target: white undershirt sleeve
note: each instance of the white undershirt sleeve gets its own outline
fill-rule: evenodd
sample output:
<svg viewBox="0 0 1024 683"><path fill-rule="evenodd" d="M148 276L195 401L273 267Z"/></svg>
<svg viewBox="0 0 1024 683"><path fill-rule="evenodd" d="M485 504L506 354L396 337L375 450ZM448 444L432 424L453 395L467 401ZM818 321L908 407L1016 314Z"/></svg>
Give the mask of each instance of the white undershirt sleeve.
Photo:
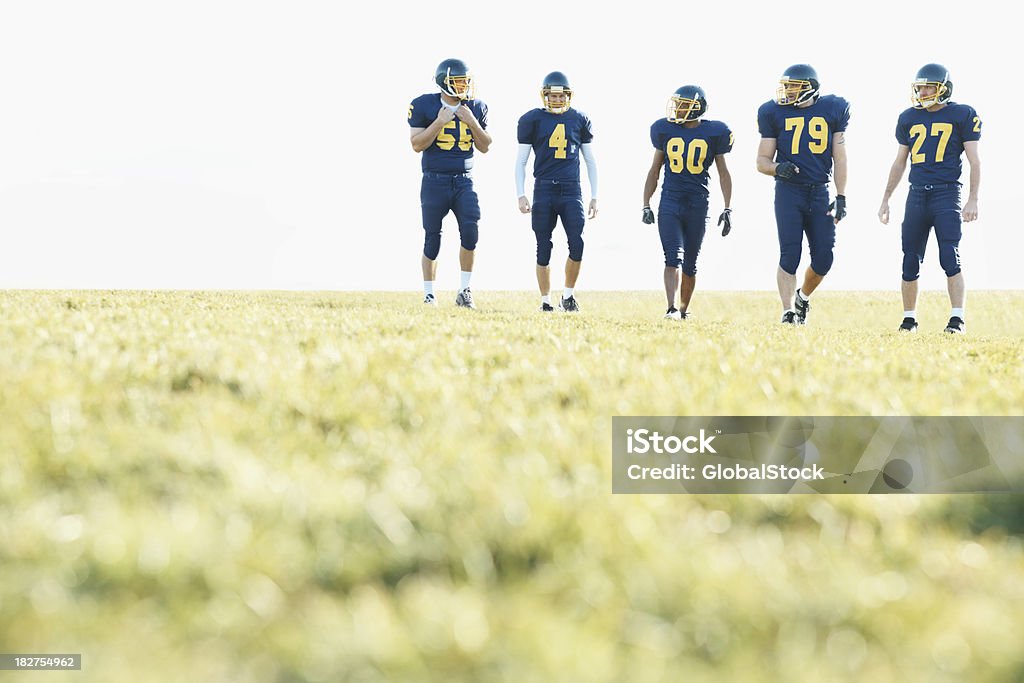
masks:
<svg viewBox="0 0 1024 683"><path fill-rule="evenodd" d="M585 161L591 190L591 198L596 199L598 195L598 174L597 170L596 159L593 152L591 143L585 143L581 145L581 152Z"/></svg>
<svg viewBox="0 0 1024 683"><path fill-rule="evenodd" d="M527 162L532 148L531 144L519 144L518 153L515 168L516 198L525 196L525 174Z"/></svg>

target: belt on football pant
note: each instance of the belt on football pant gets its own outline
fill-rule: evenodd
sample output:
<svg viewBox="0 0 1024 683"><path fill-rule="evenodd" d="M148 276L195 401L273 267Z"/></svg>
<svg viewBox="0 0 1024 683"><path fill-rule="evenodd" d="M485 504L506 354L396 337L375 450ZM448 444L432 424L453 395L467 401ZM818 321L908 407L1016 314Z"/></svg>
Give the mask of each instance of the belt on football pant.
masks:
<svg viewBox="0 0 1024 683"><path fill-rule="evenodd" d="M467 171L466 172L448 173L426 172L422 173L424 177L442 179L448 179L458 177L472 177L471 172Z"/></svg>
<svg viewBox="0 0 1024 683"><path fill-rule="evenodd" d="M911 185L909 189L927 191L944 189L956 187L960 187L959 183L945 183L943 184L933 184Z"/></svg>

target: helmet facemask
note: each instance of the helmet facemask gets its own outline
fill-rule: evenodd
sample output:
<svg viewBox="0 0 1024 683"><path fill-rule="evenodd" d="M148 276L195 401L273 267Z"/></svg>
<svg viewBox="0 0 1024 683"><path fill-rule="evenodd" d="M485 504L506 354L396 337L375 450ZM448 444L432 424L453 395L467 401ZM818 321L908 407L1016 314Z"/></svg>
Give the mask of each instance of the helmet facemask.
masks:
<svg viewBox="0 0 1024 683"><path fill-rule="evenodd" d="M914 109L926 109L936 105L945 103L951 97L951 86L948 82L928 81L920 80L911 84L912 90L911 98ZM934 93L922 97L919 89L930 86L935 88Z"/></svg>
<svg viewBox="0 0 1024 683"><path fill-rule="evenodd" d="M457 75L452 75L450 67L443 79L438 78L438 85L443 93L451 97L464 101L473 99L474 93L473 77L468 73Z"/></svg>
<svg viewBox="0 0 1024 683"><path fill-rule="evenodd" d="M784 77L780 79L776 94L776 102L780 105L794 105L803 103L816 97L818 90L817 85L808 80L790 79Z"/></svg>
<svg viewBox="0 0 1024 683"><path fill-rule="evenodd" d="M559 85L544 86L541 91L541 96L544 109L552 113L561 114L569 110L571 104L572 92L570 88ZM550 95L561 94L563 97L561 102L553 102Z"/></svg>
<svg viewBox="0 0 1024 683"><path fill-rule="evenodd" d="M669 100L667 104L667 108L666 117L669 122L676 123L683 123L689 121L695 121L701 118L705 112L704 108L700 100L682 97L674 94Z"/></svg>

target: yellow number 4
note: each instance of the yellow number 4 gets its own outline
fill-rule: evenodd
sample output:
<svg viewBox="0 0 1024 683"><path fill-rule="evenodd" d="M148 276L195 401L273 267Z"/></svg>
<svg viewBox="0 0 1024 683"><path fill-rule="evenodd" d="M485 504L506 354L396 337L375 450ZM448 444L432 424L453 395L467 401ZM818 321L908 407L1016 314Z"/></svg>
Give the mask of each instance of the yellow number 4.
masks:
<svg viewBox="0 0 1024 683"><path fill-rule="evenodd" d="M558 123L555 128L549 139L548 147L555 148L554 159L567 159L566 151L567 141L565 135L565 123Z"/></svg>

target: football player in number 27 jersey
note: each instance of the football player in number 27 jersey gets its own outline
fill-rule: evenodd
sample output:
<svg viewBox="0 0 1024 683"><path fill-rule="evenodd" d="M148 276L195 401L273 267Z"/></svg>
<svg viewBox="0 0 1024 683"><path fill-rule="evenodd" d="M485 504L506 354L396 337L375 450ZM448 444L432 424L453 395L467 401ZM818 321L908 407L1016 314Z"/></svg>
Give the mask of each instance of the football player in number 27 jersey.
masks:
<svg viewBox="0 0 1024 683"><path fill-rule="evenodd" d="M978 195L981 173L978 146L981 135L981 120L972 107L951 101L953 86L948 70L944 66L932 63L920 68L912 84L912 107L900 114L896 128L896 137L899 145L878 214L882 223L887 225L889 217L889 200L910 161L909 188L902 228L903 267L901 288L905 315L898 330L913 333L918 327L916 309L919 272L930 232L933 226L938 244L940 263L947 277L947 285L952 311L944 332L952 334L965 333L965 289L959 254L962 222L971 222L978 217ZM960 195L961 157L965 152L971 166L969 196L961 212Z"/></svg>

